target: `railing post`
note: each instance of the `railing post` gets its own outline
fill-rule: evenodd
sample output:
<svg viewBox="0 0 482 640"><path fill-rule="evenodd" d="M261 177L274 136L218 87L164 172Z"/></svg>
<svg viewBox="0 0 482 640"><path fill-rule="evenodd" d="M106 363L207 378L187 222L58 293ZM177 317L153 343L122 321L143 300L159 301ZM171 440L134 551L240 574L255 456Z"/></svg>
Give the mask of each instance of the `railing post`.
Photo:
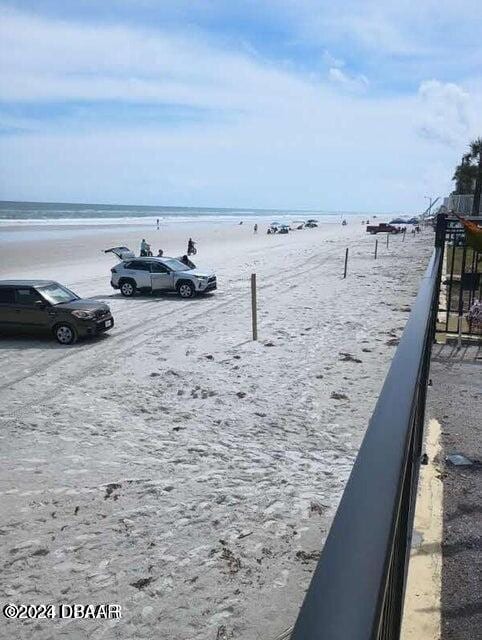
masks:
<svg viewBox="0 0 482 640"><path fill-rule="evenodd" d="M435 248L440 250L440 256L438 268L437 280L435 286L435 294L433 302L434 308L434 318L433 341L435 341L435 338L438 312L440 304L440 292L442 277L445 245L447 226L447 214L442 213L437 215L436 221L435 238ZM450 296L447 302L447 307L449 310L450 304ZM447 329L449 320L447 318Z"/></svg>
<svg viewBox="0 0 482 640"><path fill-rule="evenodd" d="M441 213L443 214L438 214L436 221L435 246L436 247L443 247L444 245L446 232L447 220L447 214Z"/></svg>
<svg viewBox="0 0 482 640"><path fill-rule="evenodd" d="M467 250L467 246L463 246L462 259L460 278L459 290L458 313L458 348L460 349L462 345L462 330L463 318L464 296L464 288L463 286L466 263ZM454 246L454 252L455 250L455 244Z"/></svg>

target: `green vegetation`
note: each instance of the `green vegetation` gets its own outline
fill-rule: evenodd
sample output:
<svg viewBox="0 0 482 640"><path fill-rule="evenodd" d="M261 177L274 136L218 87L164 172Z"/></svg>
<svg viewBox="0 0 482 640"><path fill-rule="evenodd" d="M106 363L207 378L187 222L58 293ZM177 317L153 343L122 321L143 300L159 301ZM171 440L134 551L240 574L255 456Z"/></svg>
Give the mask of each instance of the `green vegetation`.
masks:
<svg viewBox="0 0 482 640"><path fill-rule="evenodd" d="M480 203L482 191L482 138L478 138L471 142L469 152L463 156L460 164L456 167L454 175L452 179L455 183L454 195L474 194L473 211L474 215L478 215L480 208Z"/></svg>

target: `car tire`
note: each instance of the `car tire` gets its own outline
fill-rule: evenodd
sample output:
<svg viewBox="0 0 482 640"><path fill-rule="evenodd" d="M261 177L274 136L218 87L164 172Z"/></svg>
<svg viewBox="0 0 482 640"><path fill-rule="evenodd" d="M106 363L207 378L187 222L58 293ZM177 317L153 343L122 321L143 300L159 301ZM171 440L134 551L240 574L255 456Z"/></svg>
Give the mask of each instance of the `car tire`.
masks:
<svg viewBox="0 0 482 640"><path fill-rule="evenodd" d="M120 283L120 290L121 294L125 297L132 297L135 295L136 291L136 285L134 281L130 280L125 280Z"/></svg>
<svg viewBox="0 0 482 640"><path fill-rule="evenodd" d="M56 325L53 330L54 336L59 343L63 345L70 345L74 344L77 340L77 333L75 329L70 325L66 323L61 323Z"/></svg>
<svg viewBox="0 0 482 640"><path fill-rule="evenodd" d="M195 288L192 282L187 281L183 281L177 285L177 289L179 296L186 299L194 297L196 292Z"/></svg>

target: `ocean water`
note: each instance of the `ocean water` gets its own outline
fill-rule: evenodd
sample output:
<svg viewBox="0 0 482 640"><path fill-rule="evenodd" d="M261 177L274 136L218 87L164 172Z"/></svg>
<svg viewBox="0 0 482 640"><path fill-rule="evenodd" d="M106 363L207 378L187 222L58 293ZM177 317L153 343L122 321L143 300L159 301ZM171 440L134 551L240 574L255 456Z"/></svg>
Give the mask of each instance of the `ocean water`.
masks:
<svg viewBox="0 0 482 640"><path fill-rule="evenodd" d="M311 211L246 209L199 208L85 204L16 202L9 201L0 201L0 226L16 225L20 226L39 225L109 225L130 224L152 226L158 218L161 224L172 222L204 222L243 221L247 219L261 218L269 220L290 221L322 217L325 222L338 222L343 215L354 215L350 213Z"/></svg>

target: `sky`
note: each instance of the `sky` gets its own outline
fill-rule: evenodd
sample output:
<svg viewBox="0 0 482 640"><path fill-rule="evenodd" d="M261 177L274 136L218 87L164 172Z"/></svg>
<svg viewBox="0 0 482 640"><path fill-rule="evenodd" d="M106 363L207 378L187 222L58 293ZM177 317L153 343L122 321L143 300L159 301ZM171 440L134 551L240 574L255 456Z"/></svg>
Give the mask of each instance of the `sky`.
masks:
<svg viewBox="0 0 482 640"><path fill-rule="evenodd" d="M479 0L349 0L75 0L0 0L0 199L11 200L154 205L418 213L427 206L426 196L445 196L451 191L453 170L470 141L482 133L482 6Z"/></svg>

